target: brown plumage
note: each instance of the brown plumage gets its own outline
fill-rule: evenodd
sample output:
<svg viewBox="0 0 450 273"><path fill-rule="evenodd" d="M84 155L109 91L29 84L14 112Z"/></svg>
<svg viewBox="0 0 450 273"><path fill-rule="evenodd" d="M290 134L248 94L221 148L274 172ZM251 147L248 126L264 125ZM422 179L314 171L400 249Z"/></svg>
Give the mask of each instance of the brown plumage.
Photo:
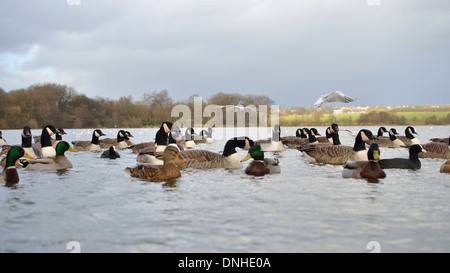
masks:
<svg viewBox="0 0 450 273"><path fill-rule="evenodd" d="M448 160L441 166L440 171L442 173L450 173L450 160Z"/></svg>
<svg viewBox="0 0 450 273"><path fill-rule="evenodd" d="M176 178L181 177L181 173L173 161L177 159L184 163L184 159L179 155L179 150L177 146L173 144L171 144L165 149L163 158L164 162L164 165L140 165L136 167L132 168L129 167L125 169L126 173L133 177L144 179L151 181L164 181Z"/></svg>
<svg viewBox="0 0 450 273"><path fill-rule="evenodd" d="M427 151L426 153L422 152L419 153L419 158L439 158L450 159L450 141L446 143L436 142L432 142L422 145L423 149Z"/></svg>

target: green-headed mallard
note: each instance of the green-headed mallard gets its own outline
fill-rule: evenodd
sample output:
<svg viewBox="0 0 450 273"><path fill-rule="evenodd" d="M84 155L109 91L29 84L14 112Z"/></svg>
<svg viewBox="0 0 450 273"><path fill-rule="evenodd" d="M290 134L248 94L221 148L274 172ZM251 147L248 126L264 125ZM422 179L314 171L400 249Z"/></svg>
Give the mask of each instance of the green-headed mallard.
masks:
<svg viewBox="0 0 450 273"><path fill-rule="evenodd" d="M305 156L309 162L313 162L326 164L341 165L345 164L348 161L368 161L368 159L365 145L365 141L367 141L370 139L377 139L370 130L364 129L360 130L355 138L354 146L336 145L322 145L318 144L314 145L308 145L297 147Z"/></svg>
<svg viewBox="0 0 450 273"><path fill-rule="evenodd" d="M106 136L105 135L100 129L95 129L92 134L92 138L91 141L72 141L73 146L75 150L80 151L101 151L101 148L99 143L100 139L98 139L102 136Z"/></svg>
<svg viewBox="0 0 450 273"><path fill-rule="evenodd" d="M6 157L6 164L3 170L2 175L0 178L0 183L6 184L7 185L11 185L19 182L19 176L16 167L16 161L23 157L33 159L33 157L32 157L26 153L22 147L16 146L12 146L9 150Z"/></svg>
<svg viewBox="0 0 450 273"><path fill-rule="evenodd" d="M245 173L250 175L261 176L267 174L280 173L281 170L278 158L265 158L264 153L261 149L260 145L255 145L250 148L246 157L241 161L246 161L251 158L254 160L245 168Z"/></svg>
<svg viewBox="0 0 450 273"><path fill-rule="evenodd" d="M53 158L42 158L34 160L29 160L29 164L26 166L25 170L55 170L72 168L73 166L71 162L67 158L64 153L69 150L69 151L76 152L70 145L67 141L60 141L56 147L56 156Z"/></svg>
<svg viewBox="0 0 450 273"><path fill-rule="evenodd" d="M136 167L132 168L128 167L124 171L133 177L144 179L151 181L163 181L173 179L182 176L174 161L177 158L180 162L184 162L183 158L179 153L179 149L176 144L169 144L164 151L163 159L164 163L163 165L140 165Z"/></svg>
<svg viewBox="0 0 450 273"><path fill-rule="evenodd" d="M379 147L377 143L371 143L367 153L368 161L347 161L344 165L342 175L345 178L363 178L372 179L385 178L386 176L385 172L381 168L378 162L380 157L380 153Z"/></svg>
<svg viewBox="0 0 450 273"><path fill-rule="evenodd" d="M241 156L237 153L236 148L238 147L247 150L254 145L253 141L247 137L236 137L227 141L225 145L224 150L222 154L205 150L185 150L180 152L186 162L177 164L179 169L190 168L202 169L205 168L230 168L228 169L240 168L243 166L241 160Z"/></svg>

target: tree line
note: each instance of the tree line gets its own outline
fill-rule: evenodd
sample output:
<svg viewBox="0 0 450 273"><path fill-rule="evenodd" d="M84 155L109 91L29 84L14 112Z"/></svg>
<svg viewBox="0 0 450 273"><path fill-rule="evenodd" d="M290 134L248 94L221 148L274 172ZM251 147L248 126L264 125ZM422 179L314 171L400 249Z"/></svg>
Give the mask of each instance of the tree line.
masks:
<svg viewBox="0 0 450 273"><path fill-rule="evenodd" d="M183 101L175 101L171 98L168 90L154 91L150 93L145 93L140 100L135 101L132 96L124 96L117 100L99 97L91 98L78 92L74 88L58 84L49 83L45 84L36 84L24 89L12 90L7 92L0 88L0 129L20 129L27 125L35 129L41 128L50 123L58 128L128 128L159 127L162 122L167 121L175 122L179 117L171 117L171 109L178 104L183 104L189 106L193 114L194 98L199 95L193 95ZM202 107L212 104L219 105L256 105L271 105L275 102L265 95L244 95L236 93L231 94L219 92L203 102Z"/></svg>

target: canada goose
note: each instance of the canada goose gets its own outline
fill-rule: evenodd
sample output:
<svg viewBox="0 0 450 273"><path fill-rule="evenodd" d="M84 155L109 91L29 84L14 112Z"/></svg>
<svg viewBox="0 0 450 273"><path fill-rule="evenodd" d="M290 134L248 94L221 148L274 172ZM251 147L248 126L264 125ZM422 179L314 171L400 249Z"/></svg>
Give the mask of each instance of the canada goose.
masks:
<svg viewBox="0 0 450 273"><path fill-rule="evenodd" d="M259 140L255 142L255 145L260 145L262 150L266 152L280 152L285 150L285 149L280 137L281 133L280 125L276 124L273 129L272 132L272 138L270 138L266 140Z"/></svg>
<svg viewBox="0 0 450 273"><path fill-rule="evenodd" d="M200 133L200 137L202 138L194 142L198 143L206 143L210 144L215 142L214 141L212 137L212 128L210 127L209 126L208 130L203 129Z"/></svg>
<svg viewBox="0 0 450 273"><path fill-rule="evenodd" d="M317 140L320 143L328 143L335 144L336 141L333 140L333 135L339 139L339 134L338 136L339 128L339 127L337 123L332 123L331 126L326 129L325 136L321 137L318 137ZM339 143L340 145L340 140Z"/></svg>
<svg viewBox="0 0 450 273"><path fill-rule="evenodd" d="M56 152L55 148L53 148L52 144L52 140L51 136L57 132L56 128L51 125L47 125L43 128L42 133L40 139L42 157L45 158L54 157L56 156Z"/></svg>
<svg viewBox="0 0 450 273"><path fill-rule="evenodd" d="M432 142L436 142L449 143L450 138L433 138L429 140Z"/></svg>
<svg viewBox="0 0 450 273"><path fill-rule="evenodd" d="M144 163L151 163L157 165L163 165L163 158L164 152L168 144L172 144L176 141L171 137L171 133L167 134L164 130L159 130L156 134L155 138L156 146L151 146L141 149L136 159L137 162ZM169 143L167 142L169 138Z"/></svg>
<svg viewBox="0 0 450 273"><path fill-rule="evenodd" d="M448 160L441 166L440 171L442 173L450 173L450 160Z"/></svg>
<svg viewBox="0 0 450 273"><path fill-rule="evenodd" d="M399 139L397 137L398 133L395 128L391 128L388 132L389 133L389 137L385 137L381 136L376 140L371 140L367 142L370 145L371 142L375 142L378 143L379 147L396 148L400 148L405 146L405 143Z"/></svg>
<svg viewBox="0 0 450 273"><path fill-rule="evenodd" d="M95 129L92 134L92 138L91 141L72 141L75 150L80 151L101 151L101 148L99 144L99 139L101 136L105 136L105 134L99 129Z"/></svg>
<svg viewBox="0 0 450 273"><path fill-rule="evenodd" d="M31 128L28 126L24 126L21 136L22 140L22 147L28 155L32 156L32 157L36 158L43 157L39 148L32 144L32 135Z"/></svg>
<svg viewBox="0 0 450 273"><path fill-rule="evenodd" d="M76 152L76 150L72 148L68 142L64 141L59 141L56 147L56 156L53 158L42 158L34 160L29 160L29 163L25 170L56 170L73 168L73 164L70 161L65 155L65 152L68 151Z"/></svg>
<svg viewBox="0 0 450 273"><path fill-rule="evenodd" d="M7 145L7 144L6 140L2 138L2 133L0 130L0 147L5 146L3 145Z"/></svg>
<svg viewBox="0 0 450 273"><path fill-rule="evenodd" d="M199 169L208 168L239 168L243 167L239 153L237 153L236 148L237 147L247 150L249 150L254 144L253 140L252 140L247 137L236 137L227 141L224 147L224 150L222 154L217 153L205 150L185 150L180 152L186 162L178 164L179 169L190 168L195 168Z"/></svg>
<svg viewBox="0 0 450 273"><path fill-rule="evenodd" d="M111 146L110 148L102 153L101 158L106 158L115 159L120 158L120 154L116 151L115 146Z"/></svg>
<svg viewBox="0 0 450 273"><path fill-rule="evenodd" d="M308 139L308 129L306 128L298 128L296 131L296 135L294 136L289 136L281 137L281 142L288 148L296 148L306 141L301 139Z"/></svg>
<svg viewBox="0 0 450 273"><path fill-rule="evenodd" d="M405 136L398 136L397 138L401 140L406 145L422 144L421 143L414 135L416 135L418 134L412 126L408 126L405 130Z"/></svg>
<svg viewBox="0 0 450 273"><path fill-rule="evenodd" d="M124 149L131 145L133 145L133 143L129 138L133 136L128 132L124 130L120 130L117 134L116 138L109 138L101 139L99 140L99 144L102 149L109 149L109 147L113 145L117 148Z"/></svg>
<svg viewBox="0 0 450 273"><path fill-rule="evenodd" d="M419 159L418 154L421 152L425 152L427 151L423 149L421 145L417 144L410 146L404 146L408 148L409 148L409 158L399 158L385 159L379 160L379 163L382 169L391 169L389 168L406 169L417 170L421 168L421 163Z"/></svg>
<svg viewBox="0 0 450 273"><path fill-rule="evenodd" d="M266 174L280 173L281 171L279 161L276 157L275 159L271 158L265 158L264 153L261 149L260 145L255 145L250 148L246 157L242 161L246 161L251 158L254 160L246 167L245 172L246 174L258 176L262 176Z"/></svg>
<svg viewBox="0 0 450 273"><path fill-rule="evenodd" d="M313 104L315 105L319 105L318 108L320 108L323 103L327 102L341 102L348 103L354 101L355 99L346 95L339 91L335 91L328 94L323 95Z"/></svg>
<svg viewBox="0 0 450 273"><path fill-rule="evenodd" d="M57 129L57 131L55 135L55 140L52 144L53 147L56 148L57 143L62 140L62 136L65 134L68 134L63 130L65 129L59 128L61 129Z"/></svg>
<svg viewBox="0 0 450 273"><path fill-rule="evenodd" d="M378 144L374 142L370 146L367 153L368 161L347 161L344 165L342 175L345 178L365 178L372 179L385 178L386 176L385 172L381 168L378 162L380 156L380 152Z"/></svg>
<svg viewBox="0 0 450 273"><path fill-rule="evenodd" d="M355 139L354 146L334 145L308 145L297 147L305 155L309 162L314 162L327 164L342 165L349 161L368 161L367 153L365 146L365 141L377 138L369 130L364 129L360 130Z"/></svg>
<svg viewBox="0 0 450 273"><path fill-rule="evenodd" d="M181 145L185 148L194 148L196 145L196 141L195 143L194 138L196 135L193 128L187 128L185 134L184 141L185 139L184 145Z"/></svg>
<svg viewBox="0 0 450 273"><path fill-rule="evenodd" d="M5 184L8 186L18 183L20 179L16 168L16 161L23 157L27 158L34 159L34 158L27 154L22 147L18 146L12 146L9 150L6 157L6 163L4 168L2 172L2 176L0 178L0 183Z"/></svg>
<svg viewBox="0 0 450 273"><path fill-rule="evenodd" d="M124 171L133 177L144 179L151 181L163 181L181 177L181 173L175 164L174 160L177 159L182 162L184 162L183 157L179 154L179 150L176 144L169 144L164 151L163 159L164 163L163 165L140 165L136 167L132 168L128 167Z"/></svg>
<svg viewBox="0 0 450 273"><path fill-rule="evenodd" d="M420 154L419 152L419 158L437 158L450 159L450 139L447 144L446 144L439 142L432 142L422 145L422 146L426 151L426 153L421 152Z"/></svg>

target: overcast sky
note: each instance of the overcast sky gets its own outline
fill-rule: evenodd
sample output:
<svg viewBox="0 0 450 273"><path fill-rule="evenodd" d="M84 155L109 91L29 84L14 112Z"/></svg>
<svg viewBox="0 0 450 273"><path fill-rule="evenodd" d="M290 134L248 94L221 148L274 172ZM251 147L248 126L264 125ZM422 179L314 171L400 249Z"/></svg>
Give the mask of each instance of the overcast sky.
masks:
<svg viewBox="0 0 450 273"><path fill-rule="evenodd" d="M218 92L267 95L281 106L312 106L319 96L337 90L358 99L349 105L389 105L450 104L450 0L185 0L134 0L122 1L100 0L0 0L0 87L7 91L28 87L33 84L50 82L66 85L92 98L97 96L114 99L131 95L134 100L140 100L143 94L167 89L174 101L183 100L195 93L206 99Z"/></svg>

